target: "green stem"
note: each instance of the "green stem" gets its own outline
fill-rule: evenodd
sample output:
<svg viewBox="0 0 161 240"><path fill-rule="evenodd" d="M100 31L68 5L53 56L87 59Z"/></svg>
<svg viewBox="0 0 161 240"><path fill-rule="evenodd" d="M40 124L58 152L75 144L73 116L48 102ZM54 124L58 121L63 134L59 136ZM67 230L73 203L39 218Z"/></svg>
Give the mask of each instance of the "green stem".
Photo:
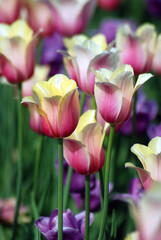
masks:
<svg viewBox="0 0 161 240"><path fill-rule="evenodd" d="M96 100L95 102L95 98L96 97L92 96L92 107L95 111L97 109Z"/></svg>
<svg viewBox="0 0 161 240"><path fill-rule="evenodd" d="M85 178L85 240L89 240L89 222L90 216L89 218L90 210L90 175L86 175Z"/></svg>
<svg viewBox="0 0 161 240"><path fill-rule="evenodd" d="M16 202L16 205L14 219L13 225L12 238L10 239L14 240L16 238L17 228L18 220L19 210L21 199L21 192L22 174L22 106L21 102L22 98L22 86L20 83L18 86L18 164L17 169L18 167L17 184Z"/></svg>
<svg viewBox="0 0 161 240"><path fill-rule="evenodd" d="M82 114L84 105L85 99L86 96L84 92L82 92L80 104L80 116Z"/></svg>
<svg viewBox="0 0 161 240"><path fill-rule="evenodd" d="M66 210L68 202L69 196L69 194L71 182L73 171L72 167L69 166L68 168L68 172L66 186L64 196L64 209Z"/></svg>
<svg viewBox="0 0 161 240"><path fill-rule="evenodd" d="M68 204L69 196L71 182L73 171L73 170L70 166L68 169L67 177L67 181L65 190L64 199L64 209L66 209ZM82 115L84 105L85 99L86 96L84 92L81 93L80 109L80 115Z"/></svg>
<svg viewBox="0 0 161 240"><path fill-rule="evenodd" d="M110 128L110 134L109 138L108 147L106 158L106 162L105 177L104 194L104 203L103 214L101 224L100 231L99 235L98 240L102 240L104 233L106 222L108 211L108 203L109 187L109 183L110 167L110 162L112 149L112 145L114 136L115 129L115 125L111 125Z"/></svg>
<svg viewBox="0 0 161 240"><path fill-rule="evenodd" d="M101 191L101 205L103 208L104 191L104 184L103 173L102 169L100 169L99 174L100 187Z"/></svg>
<svg viewBox="0 0 161 240"><path fill-rule="evenodd" d="M59 138L61 139L58 139L59 158L59 170L58 187L58 240L62 240L63 238L63 139Z"/></svg>
<svg viewBox="0 0 161 240"><path fill-rule="evenodd" d="M35 201L36 199L38 187L38 175L39 171L40 159L42 149L43 141L43 136L40 136L39 139L38 147L36 157L35 167L34 174L34 178L33 180L34 186L33 185L34 192Z"/></svg>
<svg viewBox="0 0 161 240"><path fill-rule="evenodd" d="M132 123L132 144L130 145L133 145L135 141L136 137L136 104L137 98L137 94L136 91L133 97L133 108ZM136 77L134 81L135 81L136 84Z"/></svg>

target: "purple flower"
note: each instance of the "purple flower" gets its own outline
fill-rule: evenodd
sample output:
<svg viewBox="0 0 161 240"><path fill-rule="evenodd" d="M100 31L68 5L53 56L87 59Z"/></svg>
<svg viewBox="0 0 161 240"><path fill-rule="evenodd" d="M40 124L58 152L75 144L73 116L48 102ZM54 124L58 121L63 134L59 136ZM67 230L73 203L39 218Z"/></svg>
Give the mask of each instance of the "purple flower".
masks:
<svg viewBox="0 0 161 240"><path fill-rule="evenodd" d="M156 102L153 100L147 100L145 94L141 92L138 92L137 98L136 109L136 130L137 134L142 134L147 128L151 120L153 120L156 116L158 110L158 106ZM120 132L126 135L131 135L132 131L132 114L129 119L123 124L120 130Z"/></svg>
<svg viewBox="0 0 161 240"><path fill-rule="evenodd" d="M129 24L132 29L132 30L136 30L137 25L133 22L130 20L122 20L115 18L108 19L110 18L103 20L100 26L100 28L99 32L105 35L108 43L109 43L115 40L117 30L120 25L125 24Z"/></svg>
<svg viewBox="0 0 161 240"><path fill-rule="evenodd" d="M147 129L147 132L149 139L155 138L157 136L161 136L161 123L159 124L158 125L153 123L154 124L150 124Z"/></svg>
<svg viewBox="0 0 161 240"><path fill-rule="evenodd" d="M152 16L157 17L161 17L161 0L145 0L145 2L147 6L148 11Z"/></svg>
<svg viewBox="0 0 161 240"><path fill-rule="evenodd" d="M82 212L76 215L72 215L72 213L70 209L67 209L67 211L63 211L63 239L66 240L82 240L84 239L85 223L85 211ZM40 217L37 221L36 219L35 225L44 236L47 240L57 240L58 230L58 210L56 209L51 213L50 217ZM90 225L93 221L93 215L94 214L90 213Z"/></svg>
<svg viewBox="0 0 161 240"><path fill-rule="evenodd" d="M73 170L72 178L71 182L70 191L72 193L84 193L85 191L85 179L84 175L79 174L75 171ZM68 168L69 166L65 160L63 161L64 177L63 175L64 179L64 184L66 184L67 176L68 172ZM90 189L93 189L95 186L95 181L96 183L95 177L96 176L92 175L90 177ZM56 162L56 167L58 173L58 159Z"/></svg>
<svg viewBox="0 0 161 240"><path fill-rule="evenodd" d="M44 38L42 53L41 60L41 64L49 64L51 68L50 75L51 76L52 76L58 73L63 73L63 58L61 54L57 52L57 51L61 49L63 50L64 48L63 43L63 39L61 35L56 32L55 31L52 35L52 36Z"/></svg>
<svg viewBox="0 0 161 240"><path fill-rule="evenodd" d="M101 197L100 184L99 180L96 180L96 182L95 186L90 192L90 210L91 212L95 212L99 210L100 210L101 204ZM78 208L81 209L82 205L82 202L85 201L85 194L72 194L72 196L76 202ZM111 182L109 185L109 194L112 191L113 185Z"/></svg>
<svg viewBox="0 0 161 240"><path fill-rule="evenodd" d="M142 196L144 192L144 190L139 179L140 178L135 178L130 182L129 189L129 193L117 194L115 194L114 199L117 200L123 201L128 203L133 202L137 204L137 203Z"/></svg>

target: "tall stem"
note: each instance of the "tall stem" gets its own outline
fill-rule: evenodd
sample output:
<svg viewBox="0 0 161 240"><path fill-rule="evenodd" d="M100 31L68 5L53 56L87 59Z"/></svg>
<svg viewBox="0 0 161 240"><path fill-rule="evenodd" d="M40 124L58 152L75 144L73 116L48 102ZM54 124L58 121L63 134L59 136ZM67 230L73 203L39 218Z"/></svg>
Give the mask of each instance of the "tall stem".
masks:
<svg viewBox="0 0 161 240"><path fill-rule="evenodd" d="M89 222L90 216L89 218L90 210L90 175L86 175L85 178L85 240L89 240Z"/></svg>
<svg viewBox="0 0 161 240"><path fill-rule="evenodd" d="M104 233L105 227L108 211L108 203L109 187L109 182L110 168L110 164L112 148L113 139L114 137L115 125L111 125L110 128L110 134L109 138L108 147L106 158L106 163L105 176L104 193L104 199L103 214L101 224L100 231L99 235L98 240L102 240Z"/></svg>
<svg viewBox="0 0 161 240"><path fill-rule="evenodd" d="M67 179L65 191L64 198L64 209L66 209L68 204L69 196L71 182L73 173L73 169L70 167L68 168ZM80 115L82 114L84 105L85 99L86 96L84 92L82 92L80 104Z"/></svg>
<svg viewBox="0 0 161 240"><path fill-rule="evenodd" d="M63 238L63 139L58 139L59 158L59 170L58 187L58 240L62 240Z"/></svg>
<svg viewBox="0 0 161 240"><path fill-rule="evenodd" d="M41 153L43 142L43 136L40 136L39 139L38 147L36 157L35 167L34 174L34 180L33 178L34 188L33 186L35 199L36 200L38 185L38 175L39 171L40 159Z"/></svg>
<svg viewBox="0 0 161 240"><path fill-rule="evenodd" d="M66 185L64 197L64 209L66 210L68 203L69 194L71 182L73 171L72 167L69 166L68 168L68 172Z"/></svg>
<svg viewBox="0 0 161 240"><path fill-rule="evenodd" d="M10 239L14 240L16 238L17 228L18 220L19 210L21 199L21 192L22 174L22 107L21 103L22 97L22 86L20 83L18 86L18 163L17 167L18 171L17 176L17 186L16 201L16 205L14 219L13 225L12 238Z"/></svg>
<svg viewBox="0 0 161 240"><path fill-rule="evenodd" d="M133 145L135 141L136 137L136 104L137 98L137 94L136 91L133 97L133 108L132 123L132 144L130 145ZM136 82L136 78L134 78L135 84Z"/></svg>

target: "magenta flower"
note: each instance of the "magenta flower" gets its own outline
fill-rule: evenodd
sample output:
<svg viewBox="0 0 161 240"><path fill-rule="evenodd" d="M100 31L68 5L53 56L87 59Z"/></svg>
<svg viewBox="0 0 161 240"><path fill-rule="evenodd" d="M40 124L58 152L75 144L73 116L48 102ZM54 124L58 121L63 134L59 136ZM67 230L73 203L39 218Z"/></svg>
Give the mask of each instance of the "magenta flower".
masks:
<svg viewBox="0 0 161 240"><path fill-rule="evenodd" d="M19 18L21 5L21 0L3 0L1 1L0 2L0 23L12 24L10 23L12 23Z"/></svg>
<svg viewBox="0 0 161 240"><path fill-rule="evenodd" d="M116 9L120 6L123 1L124 0L96 0L98 1L98 5L102 8L106 10L111 11Z"/></svg>
<svg viewBox="0 0 161 240"><path fill-rule="evenodd" d="M63 211L63 240L82 240L84 239L85 223L85 211L82 212L76 215L72 215L72 213L70 209L67 209L67 211ZM36 227L40 229L39 230L44 236L47 240L57 240L58 230L58 210L56 209L51 213L50 217L40 217L35 223ZM93 215L94 214L90 213L90 225L93 221Z"/></svg>
<svg viewBox="0 0 161 240"><path fill-rule="evenodd" d="M55 27L58 32L63 35L67 36L71 36L80 33L84 30L90 19L94 11L96 4L96 0L86 0L82 1L76 0L50 0L51 3L53 7L53 12L55 23Z"/></svg>

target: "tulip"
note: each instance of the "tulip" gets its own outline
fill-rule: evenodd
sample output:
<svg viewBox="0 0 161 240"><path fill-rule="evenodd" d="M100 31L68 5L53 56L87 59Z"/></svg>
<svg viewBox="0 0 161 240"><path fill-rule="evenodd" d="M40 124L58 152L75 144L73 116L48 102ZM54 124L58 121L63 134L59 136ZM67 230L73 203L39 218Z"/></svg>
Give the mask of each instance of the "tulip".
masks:
<svg viewBox="0 0 161 240"><path fill-rule="evenodd" d="M19 20L15 22L10 26L5 24L0 24L0 73L4 75L8 80L11 83L16 84L14 83L19 83L31 77L33 73L34 69L34 54L35 38L33 38L33 32L28 26L25 21L21 20Z"/></svg>
<svg viewBox="0 0 161 240"><path fill-rule="evenodd" d="M121 5L122 1L123 0L96 0L98 1L98 5L105 10L111 11L116 9Z"/></svg>
<svg viewBox="0 0 161 240"><path fill-rule="evenodd" d="M133 233L128 234L124 240L139 240L139 234L136 230L136 232L131 232Z"/></svg>
<svg viewBox="0 0 161 240"><path fill-rule="evenodd" d="M13 23L17 18L18 20L19 14L20 16L21 0L1 0L0 3L0 23L4 23L9 24Z"/></svg>
<svg viewBox="0 0 161 240"><path fill-rule="evenodd" d="M161 34L160 34L157 39L157 42L155 48L153 60L152 65L152 70L153 70L155 74L160 75L161 75L161 56L160 58L161 54Z"/></svg>
<svg viewBox="0 0 161 240"><path fill-rule="evenodd" d="M0 220L5 223L10 224L12 224L14 220L15 209L16 205L16 199L14 198L9 198L7 199L0 199ZM23 205L21 205L19 209L19 220L18 218L19 223L26 223L30 222L30 218L27 215L29 211L28 208Z"/></svg>
<svg viewBox="0 0 161 240"><path fill-rule="evenodd" d="M132 99L134 94L138 88L152 76L151 74L143 74L139 76L135 86L133 84L134 73L132 67L129 65L123 65L118 68L113 72L103 68L98 71L93 70L96 76L96 82L94 92L95 90L95 97L98 110L105 121L113 125L117 124L121 124L126 121L129 117L131 113L132 109Z"/></svg>
<svg viewBox="0 0 161 240"><path fill-rule="evenodd" d="M73 47L74 49L74 45L82 45L84 41L88 39L85 35L79 34L80 35L76 35L71 38L64 38L64 46L66 47L68 55L67 56L65 55L63 59L65 68L69 76L77 82L77 78L76 73L74 67L72 63L71 56L74 57L75 57L75 53Z"/></svg>
<svg viewBox="0 0 161 240"><path fill-rule="evenodd" d="M53 7L53 12L55 23L55 27L57 31L61 34L65 36L71 36L80 33L84 30L90 19L94 11L96 4L96 0L86 0L82 1L76 0L60 0L62 1L56 0L50 0L51 3Z"/></svg>
<svg viewBox="0 0 161 240"><path fill-rule="evenodd" d="M136 169L138 173L145 190L148 190L151 186L153 182L161 182L161 137L155 137L149 142L148 146L143 145L139 144L134 144L131 150L138 158L141 162L143 166L143 169L135 166L134 164L130 163L126 163L126 165L124 166Z"/></svg>
<svg viewBox="0 0 161 240"><path fill-rule="evenodd" d="M27 0L24 4L27 10L27 21L29 25L34 31L35 32L39 31L41 28L42 30L40 34L40 35L44 37L49 36L52 34L55 28L54 22L54 18L52 13L51 6L48 2L38 1L40 2L36 1Z"/></svg>
<svg viewBox="0 0 161 240"><path fill-rule="evenodd" d="M80 41L78 41L78 45L75 41L75 43L71 54L71 47L69 50L69 55L67 55L71 57L73 67L75 71L76 75L76 80L78 85L82 91L89 95L94 95L94 90L95 78L94 74L91 70L92 67L96 69L98 69L101 67L105 67L111 70L112 70L116 67L117 61L117 54L111 46L107 46L107 44L105 36L101 34L94 35L90 40L86 39L80 45Z"/></svg>
<svg viewBox="0 0 161 240"><path fill-rule="evenodd" d="M41 116L41 122L43 133L48 136L52 138L63 138L69 136L75 129L77 125L79 118L80 111L79 100L79 95L75 81L69 79L64 75L58 74L51 78L50 78L48 82L44 81L40 81L33 85L33 97L27 97L23 98L22 103L27 102L25 103L34 104L38 107L38 111Z"/></svg>
<svg viewBox="0 0 161 240"><path fill-rule="evenodd" d="M64 158L73 169L80 174L86 175L95 173L101 169L104 163L105 158L104 155L104 151L102 146L105 133L102 128L100 124L96 122L95 118L95 114L96 114L95 110L89 110L83 114L80 118L78 125L73 134L64 140Z"/></svg>
<svg viewBox="0 0 161 240"><path fill-rule="evenodd" d="M67 211L63 211L63 239L66 240L70 239L71 240L80 240L84 239L84 231L85 215L85 211L75 215L72 215L72 213L70 209L67 209ZM55 210L51 213L50 217L40 217L35 223L36 226L39 230L44 236L47 240L57 240L58 230L58 212L59 211ZM90 213L90 225L93 221L93 215L94 214Z"/></svg>
<svg viewBox="0 0 161 240"><path fill-rule="evenodd" d="M133 219L134 219L138 232L139 238L137 239L142 240L160 240L161 238L161 194L160 190L161 188L161 184L154 184L150 190L141 198L137 205L133 204L131 207Z"/></svg>
<svg viewBox="0 0 161 240"><path fill-rule="evenodd" d="M149 24L144 24L137 28L137 29L135 33L134 34L128 25L123 26L119 28L116 37L116 46L120 52L119 56L122 64L130 64L133 68L136 76L137 75L150 71L152 67L152 60L153 58L156 41L156 31L153 25Z"/></svg>

